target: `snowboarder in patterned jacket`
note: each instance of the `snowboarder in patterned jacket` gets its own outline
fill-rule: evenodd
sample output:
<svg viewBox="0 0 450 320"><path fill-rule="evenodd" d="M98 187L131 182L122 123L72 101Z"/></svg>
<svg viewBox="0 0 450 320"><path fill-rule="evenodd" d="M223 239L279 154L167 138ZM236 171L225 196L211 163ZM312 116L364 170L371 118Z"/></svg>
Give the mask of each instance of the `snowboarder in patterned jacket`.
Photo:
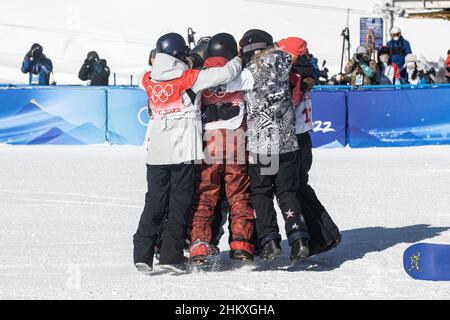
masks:
<svg viewBox="0 0 450 320"><path fill-rule="evenodd" d="M309 55L306 41L300 38L295 37L291 37L277 42L277 46L281 49L289 53L292 57L292 70L291 77L292 99L295 110L296 122L295 128L299 146L299 181L298 198L301 204L303 213L310 233L310 254L314 255L328 251L336 247L341 241L341 235L339 229L319 200L314 190L309 183L309 172L311 168L313 159L312 148L312 143L310 133L314 129L312 106L312 102L309 93L314 85L314 73L312 65L309 59Z"/></svg>
<svg viewBox="0 0 450 320"><path fill-rule="evenodd" d="M303 216L300 203L297 198L298 180L297 172L298 162L298 144L295 132L295 116L291 97L290 78L292 58L289 54L279 49L275 48L272 36L263 30L249 30L240 41L241 53L245 68L241 75L227 85L227 92L246 91L245 98L247 105L248 147L249 155L249 172L253 206L255 210L257 235L261 249L260 255L263 260L275 260L282 252L280 244L281 240L273 198L276 197L283 214L286 232L291 250L291 260L296 261L303 260L309 256L309 232Z"/></svg>
<svg viewBox="0 0 450 320"><path fill-rule="evenodd" d="M147 173L148 189L144 208L134 240L134 262L137 269L145 273L152 272L154 251L158 233L165 214L167 212L167 222L163 231L160 252L160 267L178 272L186 270L186 266L183 253L187 228L187 213L192 201L194 189L194 162L203 160L204 156L202 148L201 95L203 90L227 83L235 78L242 70L242 61L238 56L222 67L203 70L190 69L186 63L188 48L183 37L175 33L170 33L161 37L157 43L157 54L151 71L143 75L142 86L146 89L152 111L152 125L150 129L147 162Z"/></svg>
<svg viewBox="0 0 450 320"><path fill-rule="evenodd" d="M198 171L196 192L194 198L193 210L194 214L192 223L190 257L193 263L204 263L211 254L211 243L213 236L212 224L217 205L221 205L219 201L222 186L224 186L230 214L231 248L230 259L245 261L253 260L254 247L252 243L254 212L251 205L250 184L247 167L245 124L245 104L242 92L225 93L226 86L220 86L203 92L202 105L202 116L204 127L205 154L206 159ZM232 35L225 33L220 33L211 38L208 44L208 54L205 63L205 67L214 67L223 66L229 61L238 55L237 43Z"/></svg>

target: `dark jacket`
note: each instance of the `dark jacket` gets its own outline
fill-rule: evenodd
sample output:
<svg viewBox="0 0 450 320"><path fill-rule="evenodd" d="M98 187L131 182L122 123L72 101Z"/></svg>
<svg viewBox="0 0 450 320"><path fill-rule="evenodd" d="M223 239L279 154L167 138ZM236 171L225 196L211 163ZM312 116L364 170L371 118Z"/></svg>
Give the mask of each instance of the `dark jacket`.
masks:
<svg viewBox="0 0 450 320"><path fill-rule="evenodd" d="M405 58L407 55L412 53L411 47L409 42L405 39L402 36L398 41L392 40L390 40L387 44L387 45L390 49L392 54L392 62L395 63L401 70L404 66L405 62Z"/></svg>
<svg viewBox="0 0 450 320"><path fill-rule="evenodd" d="M29 85L49 85L50 79L50 75L53 71L53 66L52 61L43 55L37 60L32 59L29 53L25 57L23 61L21 71L24 73L29 73Z"/></svg>
<svg viewBox="0 0 450 320"><path fill-rule="evenodd" d="M107 65L107 61L103 59L96 61L86 59L84 63L79 72L79 79L83 81L91 81L91 86L108 86L109 82L110 70Z"/></svg>
<svg viewBox="0 0 450 320"><path fill-rule="evenodd" d="M318 82L318 76L316 81L316 78L315 69L313 65L309 56L305 55L299 57L297 61L293 64L292 68L292 72L293 72L301 76L302 82L301 86L301 90L302 92L306 92L310 90L311 89L310 85L312 84L313 85ZM307 79L310 78L312 82L305 82L305 79ZM320 69L319 72L320 74Z"/></svg>

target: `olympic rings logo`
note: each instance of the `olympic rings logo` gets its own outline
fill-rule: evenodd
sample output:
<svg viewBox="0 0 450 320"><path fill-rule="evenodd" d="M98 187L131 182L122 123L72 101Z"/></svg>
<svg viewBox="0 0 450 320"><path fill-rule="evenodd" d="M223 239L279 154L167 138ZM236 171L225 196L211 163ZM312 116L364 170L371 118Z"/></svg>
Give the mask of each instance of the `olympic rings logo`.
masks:
<svg viewBox="0 0 450 320"><path fill-rule="evenodd" d="M170 84L168 84L163 87L162 85L158 84L153 86L148 86L148 89L149 95L154 103L158 103L159 102L163 103L167 102L174 92L173 86Z"/></svg>
<svg viewBox="0 0 450 320"><path fill-rule="evenodd" d="M212 90L206 90L203 92L203 96L207 98L209 98L213 96L220 99L225 97L226 95L226 91L222 90L218 92L216 92Z"/></svg>
<svg viewBox="0 0 450 320"><path fill-rule="evenodd" d="M148 118L148 113L147 115L148 108L149 107L145 106L138 111L137 118L138 121L142 126L147 127L149 121L147 120Z"/></svg>

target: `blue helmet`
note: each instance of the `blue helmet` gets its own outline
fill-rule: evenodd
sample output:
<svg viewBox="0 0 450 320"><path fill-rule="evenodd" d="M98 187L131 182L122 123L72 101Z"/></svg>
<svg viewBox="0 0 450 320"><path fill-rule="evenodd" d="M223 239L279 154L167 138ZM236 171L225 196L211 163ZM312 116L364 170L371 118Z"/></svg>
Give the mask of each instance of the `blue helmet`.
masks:
<svg viewBox="0 0 450 320"><path fill-rule="evenodd" d="M184 38L180 34L174 33L169 33L159 38L158 42L157 40L156 51L158 53L162 53L167 54L181 60L185 60L184 59L188 53L188 47Z"/></svg>

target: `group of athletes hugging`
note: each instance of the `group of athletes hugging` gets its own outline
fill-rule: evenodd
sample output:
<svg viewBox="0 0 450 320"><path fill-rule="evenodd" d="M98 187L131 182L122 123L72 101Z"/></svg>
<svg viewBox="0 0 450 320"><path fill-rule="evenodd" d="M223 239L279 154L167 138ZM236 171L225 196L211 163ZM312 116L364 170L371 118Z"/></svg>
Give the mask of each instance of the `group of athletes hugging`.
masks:
<svg viewBox="0 0 450 320"><path fill-rule="evenodd" d="M185 272L190 264L202 265L220 253L218 247L224 224L229 221L230 259L244 262L253 261L256 255L265 261L273 261L282 254L281 240L274 200L276 199L284 219L286 235L291 251L290 258L294 263L335 248L341 241L340 232L308 182L313 157L310 132L313 128L312 109L309 92L314 85L313 70L309 57L306 41L293 37L274 42L273 37L265 31L253 29L246 32L238 44L232 35L225 33L202 39L194 49L190 50L182 36L175 33L166 34L159 39L150 57L151 70L143 74L139 85L148 93L150 120L147 136L147 176L148 188L145 205L134 240L134 265L140 272L152 273L155 256L159 259L159 267L177 272ZM184 256L188 248L189 257Z"/></svg>

